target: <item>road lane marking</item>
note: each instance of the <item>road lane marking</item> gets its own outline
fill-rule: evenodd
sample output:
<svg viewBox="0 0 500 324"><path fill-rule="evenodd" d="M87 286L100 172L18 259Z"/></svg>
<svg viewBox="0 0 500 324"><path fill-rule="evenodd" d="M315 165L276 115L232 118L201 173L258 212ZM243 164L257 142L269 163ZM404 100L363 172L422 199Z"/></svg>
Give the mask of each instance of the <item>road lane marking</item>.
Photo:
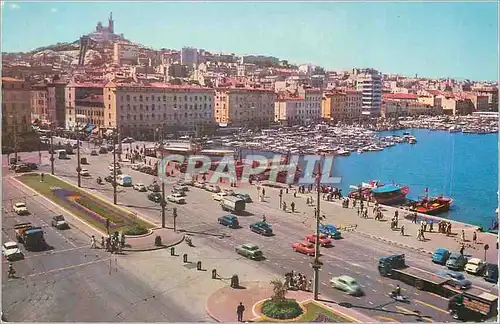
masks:
<svg viewBox="0 0 500 324"><path fill-rule="evenodd" d="M362 273L360 271L356 271L356 275L357 273L358 275Z"/></svg>
<svg viewBox="0 0 500 324"><path fill-rule="evenodd" d="M444 300L448 300L448 299L444 297L431 292L428 292L428 294L429 294L442 299Z"/></svg>
<svg viewBox="0 0 500 324"><path fill-rule="evenodd" d="M371 276L367 275L365 275L365 277L371 279Z"/></svg>
<svg viewBox="0 0 500 324"><path fill-rule="evenodd" d="M376 315L378 316L374 316L374 318L379 319L382 321L391 322L398 322L398 323L400 322L390 317L380 316Z"/></svg>
<svg viewBox="0 0 500 324"><path fill-rule="evenodd" d="M371 301L369 301L367 302L371 305L375 304Z"/></svg>
<svg viewBox="0 0 500 324"><path fill-rule="evenodd" d="M66 267L59 268L46 271L29 275L28 276L28 277L32 277L39 276L61 271L73 269L90 265L110 260L110 258L105 258L107 259L101 259L92 261L85 263L74 265Z"/></svg>
<svg viewBox="0 0 500 324"><path fill-rule="evenodd" d="M376 279L377 282L382 283L382 280L380 279Z"/></svg>
<svg viewBox="0 0 500 324"><path fill-rule="evenodd" d="M424 306L428 307L445 314L449 314L448 312L443 309L428 303L418 300L414 300L414 302L418 303Z"/></svg>
<svg viewBox="0 0 500 324"><path fill-rule="evenodd" d="M401 311L405 312L409 314L415 314L415 315L417 318L419 314L415 312L409 310L403 307L399 306L395 306L395 308ZM429 322L435 322L431 319L426 317L421 317L422 320Z"/></svg>
<svg viewBox="0 0 500 324"><path fill-rule="evenodd" d="M376 293L378 291L374 289L370 289L372 290L372 292Z"/></svg>

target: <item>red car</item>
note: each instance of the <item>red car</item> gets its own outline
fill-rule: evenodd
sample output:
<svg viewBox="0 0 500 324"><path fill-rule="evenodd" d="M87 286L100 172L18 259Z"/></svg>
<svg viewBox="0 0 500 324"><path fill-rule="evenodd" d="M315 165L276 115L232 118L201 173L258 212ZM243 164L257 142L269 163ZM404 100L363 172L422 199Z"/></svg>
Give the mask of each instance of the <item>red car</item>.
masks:
<svg viewBox="0 0 500 324"><path fill-rule="evenodd" d="M301 243L296 243L292 245L293 250L296 252L302 253L307 255L314 256L315 254L315 249L314 244L313 244L309 242L299 242Z"/></svg>
<svg viewBox="0 0 500 324"><path fill-rule="evenodd" d="M323 246L330 246L332 243L330 238L328 238L328 236L324 234L320 234L319 241L320 245ZM305 237L306 241L310 242L311 243L315 243L316 239L316 235L314 234L310 234Z"/></svg>

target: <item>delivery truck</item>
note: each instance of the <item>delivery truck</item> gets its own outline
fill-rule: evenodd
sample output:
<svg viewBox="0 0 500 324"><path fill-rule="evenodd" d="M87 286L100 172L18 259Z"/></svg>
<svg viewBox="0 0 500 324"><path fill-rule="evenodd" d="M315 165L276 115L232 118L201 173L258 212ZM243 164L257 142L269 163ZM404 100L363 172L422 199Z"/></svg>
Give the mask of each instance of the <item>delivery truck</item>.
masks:
<svg viewBox="0 0 500 324"><path fill-rule="evenodd" d="M227 196L222 199L220 203L221 207L224 211L228 211L237 214L242 212L245 210L246 204L245 200L242 199L234 196Z"/></svg>

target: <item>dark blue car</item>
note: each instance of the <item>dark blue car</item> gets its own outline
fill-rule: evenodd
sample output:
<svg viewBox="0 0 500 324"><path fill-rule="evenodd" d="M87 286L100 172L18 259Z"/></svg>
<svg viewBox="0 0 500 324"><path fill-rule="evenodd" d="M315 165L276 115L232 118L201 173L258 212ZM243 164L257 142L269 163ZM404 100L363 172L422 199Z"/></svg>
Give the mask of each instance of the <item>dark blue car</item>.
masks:
<svg viewBox="0 0 500 324"><path fill-rule="evenodd" d="M483 277L487 282L496 283L498 282L499 269L497 264L488 264L486 267Z"/></svg>
<svg viewBox="0 0 500 324"><path fill-rule="evenodd" d="M326 235L331 238L333 239L337 239L341 238L341 233L334 225L328 224L326 225L321 225L319 228L319 232L322 234Z"/></svg>
<svg viewBox="0 0 500 324"><path fill-rule="evenodd" d="M218 218L218 223L222 225L227 226L234 229L235 228L239 228L239 222L237 217L233 215L225 215Z"/></svg>
<svg viewBox="0 0 500 324"><path fill-rule="evenodd" d="M443 248L437 248L432 255L432 261L435 263L445 265L450 255L450 252L447 250Z"/></svg>
<svg viewBox="0 0 500 324"><path fill-rule="evenodd" d="M265 222L259 222L252 224L249 226L251 230L252 231L259 234L266 236L270 236L274 234L273 233L271 226Z"/></svg>

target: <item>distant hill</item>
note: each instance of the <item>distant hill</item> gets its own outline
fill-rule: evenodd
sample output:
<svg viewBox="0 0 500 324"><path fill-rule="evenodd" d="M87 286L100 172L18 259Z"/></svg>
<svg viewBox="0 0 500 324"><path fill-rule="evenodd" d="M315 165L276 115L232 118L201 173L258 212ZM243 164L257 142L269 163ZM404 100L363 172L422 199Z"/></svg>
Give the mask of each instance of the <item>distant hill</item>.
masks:
<svg viewBox="0 0 500 324"><path fill-rule="evenodd" d="M52 45L40 47L29 52L27 53L29 54L33 54L47 50L58 52L61 51L70 51L75 50L79 48L79 40L77 40L71 43L59 43Z"/></svg>

